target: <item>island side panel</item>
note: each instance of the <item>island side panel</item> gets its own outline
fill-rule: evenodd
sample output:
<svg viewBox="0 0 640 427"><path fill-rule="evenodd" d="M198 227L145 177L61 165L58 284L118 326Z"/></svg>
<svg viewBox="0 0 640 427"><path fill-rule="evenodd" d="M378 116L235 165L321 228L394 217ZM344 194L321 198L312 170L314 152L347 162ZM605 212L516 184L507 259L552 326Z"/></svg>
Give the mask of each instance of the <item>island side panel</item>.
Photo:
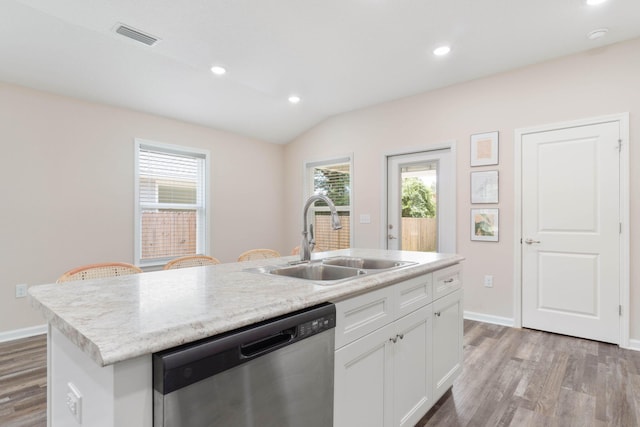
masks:
<svg viewBox="0 0 640 427"><path fill-rule="evenodd" d="M153 427L153 389L152 358L151 353L115 364L114 391L114 426L137 427Z"/></svg>
<svg viewBox="0 0 640 427"><path fill-rule="evenodd" d="M48 365L50 370L50 381L48 385L49 426L62 427L90 426L95 427L152 427L152 397L151 356L146 355L113 365L101 367L67 338L57 328L49 326L50 344ZM68 383L72 383L82 396L81 409L81 423L78 422L67 406Z"/></svg>

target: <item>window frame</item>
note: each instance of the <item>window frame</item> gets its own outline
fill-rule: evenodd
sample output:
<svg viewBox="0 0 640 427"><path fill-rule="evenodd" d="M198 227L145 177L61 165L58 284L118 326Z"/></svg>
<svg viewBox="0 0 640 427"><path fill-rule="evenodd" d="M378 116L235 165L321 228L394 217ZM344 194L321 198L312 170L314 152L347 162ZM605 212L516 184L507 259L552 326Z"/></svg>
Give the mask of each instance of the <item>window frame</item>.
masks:
<svg viewBox="0 0 640 427"><path fill-rule="evenodd" d="M173 257L156 258L148 261L142 260L142 235L141 214L144 206L140 201L140 151L145 148L169 154L173 154L198 157L203 158L203 168L200 178L202 201L200 210L196 207L198 226L196 230L196 254L208 254L210 249L210 232L211 198L209 192L209 184L211 157L210 150L179 145L163 143L139 138L135 138L134 143L134 264L142 268L162 266ZM169 208L177 206L172 204L163 204ZM163 203L157 203L155 206L162 207Z"/></svg>
<svg viewBox="0 0 640 427"><path fill-rule="evenodd" d="M315 167L346 163L349 164L350 184L349 206L336 206L337 212L349 212L349 245L351 248L355 247L354 234L354 214L353 210L355 197L354 184L354 168L353 153L347 153L349 154L317 160L303 161L303 174L304 178L302 207L310 196L314 194L314 180L312 171ZM329 208L325 206L316 207L312 205L309 210L308 215L315 218L314 212L319 211L330 212ZM313 220L308 223L316 225ZM341 215L341 220L344 218Z"/></svg>

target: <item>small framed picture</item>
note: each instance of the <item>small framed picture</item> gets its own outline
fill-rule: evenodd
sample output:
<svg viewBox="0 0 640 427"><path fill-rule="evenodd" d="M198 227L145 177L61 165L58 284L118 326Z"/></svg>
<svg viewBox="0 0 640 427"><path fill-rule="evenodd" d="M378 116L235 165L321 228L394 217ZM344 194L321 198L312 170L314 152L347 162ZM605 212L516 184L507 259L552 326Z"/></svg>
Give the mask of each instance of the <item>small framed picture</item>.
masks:
<svg viewBox="0 0 640 427"><path fill-rule="evenodd" d="M471 172L471 204L494 203L498 203L499 195L498 174L498 170L493 170L489 171L485 171Z"/></svg>
<svg viewBox="0 0 640 427"><path fill-rule="evenodd" d="M498 142L499 135L498 131L493 132L471 135L471 166L477 166L498 165Z"/></svg>
<svg viewBox="0 0 640 427"><path fill-rule="evenodd" d="M471 241L484 241L497 242L499 238L499 209L495 208L489 209L471 209Z"/></svg>

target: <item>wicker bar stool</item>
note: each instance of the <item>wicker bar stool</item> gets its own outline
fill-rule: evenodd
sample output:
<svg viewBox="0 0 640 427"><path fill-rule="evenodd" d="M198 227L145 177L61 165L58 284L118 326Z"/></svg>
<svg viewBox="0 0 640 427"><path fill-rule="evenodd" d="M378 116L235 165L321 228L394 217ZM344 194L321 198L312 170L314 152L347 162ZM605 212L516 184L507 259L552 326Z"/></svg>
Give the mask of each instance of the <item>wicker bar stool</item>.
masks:
<svg viewBox="0 0 640 427"><path fill-rule="evenodd" d="M272 258L276 258L281 256L279 252L275 250L269 249L253 249L242 253L239 257L237 261L239 262L243 261L265 259Z"/></svg>
<svg viewBox="0 0 640 427"><path fill-rule="evenodd" d="M134 274L138 274L143 272L140 268L132 264L117 262L111 263L102 263L86 265L69 270L57 279L56 283L60 283L72 281L87 280L94 279L129 275Z"/></svg>
<svg viewBox="0 0 640 427"><path fill-rule="evenodd" d="M191 255L177 258L170 261L163 267L164 270L184 268L200 266L215 265L220 263L220 261L213 257L205 255Z"/></svg>

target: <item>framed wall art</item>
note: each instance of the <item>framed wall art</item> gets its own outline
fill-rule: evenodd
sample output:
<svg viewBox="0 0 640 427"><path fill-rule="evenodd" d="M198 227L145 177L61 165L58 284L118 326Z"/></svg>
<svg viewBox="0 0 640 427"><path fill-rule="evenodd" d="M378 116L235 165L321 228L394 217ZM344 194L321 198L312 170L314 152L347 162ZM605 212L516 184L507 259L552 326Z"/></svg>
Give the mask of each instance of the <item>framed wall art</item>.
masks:
<svg viewBox="0 0 640 427"><path fill-rule="evenodd" d="M499 238L499 209L495 208L489 209L471 209L471 241L482 241L497 242Z"/></svg>
<svg viewBox="0 0 640 427"><path fill-rule="evenodd" d="M477 166L498 165L498 142L499 135L498 131L493 132L471 135L471 167Z"/></svg>
<svg viewBox="0 0 640 427"><path fill-rule="evenodd" d="M498 203L499 199L498 170L492 170L490 171L485 171L471 172L471 204L480 204L484 203L488 204L493 203Z"/></svg>

